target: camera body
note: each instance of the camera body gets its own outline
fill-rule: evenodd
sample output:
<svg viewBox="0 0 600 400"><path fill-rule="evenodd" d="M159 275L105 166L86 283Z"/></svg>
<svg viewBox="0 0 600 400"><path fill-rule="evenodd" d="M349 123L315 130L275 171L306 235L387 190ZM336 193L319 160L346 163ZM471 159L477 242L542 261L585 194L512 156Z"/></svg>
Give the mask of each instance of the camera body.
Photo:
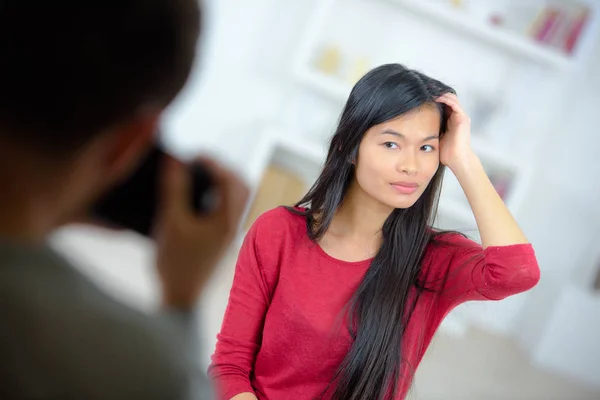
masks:
<svg viewBox="0 0 600 400"><path fill-rule="evenodd" d="M160 193L160 177L165 157L172 157L157 144L151 149L134 172L122 182L113 188L92 207L92 218L116 227L129 229L148 237L151 235L158 208ZM214 208L216 201L214 182L208 170L202 165L198 163L190 163L189 168L192 184L192 195L190 199L190 206L199 214L207 214Z"/></svg>

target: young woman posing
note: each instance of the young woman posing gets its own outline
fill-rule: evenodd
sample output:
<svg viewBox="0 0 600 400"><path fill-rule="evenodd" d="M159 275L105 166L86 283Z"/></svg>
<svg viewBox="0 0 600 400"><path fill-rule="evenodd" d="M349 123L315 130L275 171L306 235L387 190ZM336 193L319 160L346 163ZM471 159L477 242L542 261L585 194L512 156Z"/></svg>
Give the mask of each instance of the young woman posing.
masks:
<svg viewBox="0 0 600 400"><path fill-rule="evenodd" d="M415 370L440 322L454 307L468 300L499 300L532 288L540 278L534 251L492 185L470 145L470 122L452 89L438 81L395 63L373 69L354 86L332 139L324 169L306 196L293 208L280 207L262 214L250 229L241 248L225 317L210 370L223 399L322 399L355 400L404 399ZM445 166L451 169L462 186L477 221L482 247L457 233L439 232L431 229Z"/></svg>

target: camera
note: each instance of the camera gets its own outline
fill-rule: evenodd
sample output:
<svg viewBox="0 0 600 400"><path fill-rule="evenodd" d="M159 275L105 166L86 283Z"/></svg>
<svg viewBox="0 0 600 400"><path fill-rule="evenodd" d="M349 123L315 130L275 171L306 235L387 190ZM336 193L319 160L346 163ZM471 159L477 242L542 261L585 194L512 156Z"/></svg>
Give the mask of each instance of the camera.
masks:
<svg viewBox="0 0 600 400"><path fill-rule="evenodd" d="M159 144L155 144L132 174L102 197L92 208L92 217L100 222L120 228L130 229L150 238L156 216L160 194L160 178L165 158L172 156L163 150ZM188 164L192 185L190 205L198 214L208 214L214 209L217 201L214 182L207 168L197 162Z"/></svg>

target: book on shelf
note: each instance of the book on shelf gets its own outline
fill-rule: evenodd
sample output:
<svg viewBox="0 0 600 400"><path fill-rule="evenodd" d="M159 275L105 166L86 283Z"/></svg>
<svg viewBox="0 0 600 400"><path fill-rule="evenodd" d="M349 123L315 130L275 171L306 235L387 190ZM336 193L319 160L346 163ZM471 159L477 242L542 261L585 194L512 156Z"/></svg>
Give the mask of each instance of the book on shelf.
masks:
<svg viewBox="0 0 600 400"><path fill-rule="evenodd" d="M370 61L367 56L359 54L354 56L346 54L337 45L331 44L320 46L314 57L312 64L315 70L324 75L329 77L334 78L338 81L352 86L370 70L371 66Z"/></svg>
<svg viewBox="0 0 600 400"><path fill-rule="evenodd" d="M529 36L538 42L553 48L558 49L568 54L572 54L579 40L590 17L591 11L587 5L576 2L553 2L540 9L530 27L528 31Z"/></svg>

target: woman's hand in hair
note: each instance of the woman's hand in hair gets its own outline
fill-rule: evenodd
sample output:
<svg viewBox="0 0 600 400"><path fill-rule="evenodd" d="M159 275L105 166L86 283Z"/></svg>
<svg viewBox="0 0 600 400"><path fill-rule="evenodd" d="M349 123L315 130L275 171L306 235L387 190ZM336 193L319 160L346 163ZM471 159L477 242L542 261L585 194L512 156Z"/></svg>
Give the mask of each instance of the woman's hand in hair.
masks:
<svg viewBox="0 0 600 400"><path fill-rule="evenodd" d="M463 109L456 95L452 93L448 93L439 97L436 101L444 104L449 107L451 111L447 124L447 130L440 142L440 162L452 170L460 164L471 159L474 154L471 147L471 122L470 118Z"/></svg>

